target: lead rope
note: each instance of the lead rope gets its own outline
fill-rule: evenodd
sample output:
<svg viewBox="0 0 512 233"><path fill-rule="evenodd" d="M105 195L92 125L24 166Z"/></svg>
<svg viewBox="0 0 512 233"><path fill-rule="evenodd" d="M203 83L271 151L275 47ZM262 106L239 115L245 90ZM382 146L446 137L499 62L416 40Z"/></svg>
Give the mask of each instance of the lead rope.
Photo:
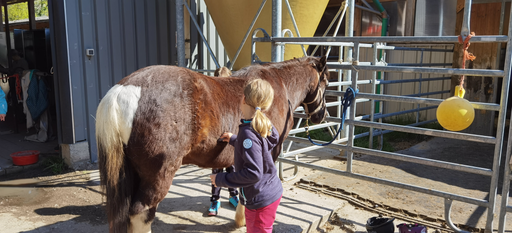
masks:
<svg viewBox="0 0 512 233"><path fill-rule="evenodd" d="M463 42L462 37L460 34L458 38L460 44L462 44L463 52L463 57L462 62L461 69L465 69L465 64L467 59L471 60L472 61L477 57L472 54L473 53L468 52L468 49L470 45L469 41L475 34L476 33L472 32L467 36ZM464 84L464 75L461 76L461 77L459 86L456 86L455 91L455 96L462 98L464 97L465 91L463 86Z"/></svg>
<svg viewBox="0 0 512 233"><path fill-rule="evenodd" d="M358 91L357 88L355 91L350 87L349 86L345 93L343 99L341 103L343 107L342 114L341 123L341 127L339 127L337 132L336 134L330 142L324 143L322 144L314 142L311 138L309 134L309 126L308 122L310 117L308 113L308 115L306 120L305 127L306 133L309 140L312 144L319 146L325 146L331 144L338 136L340 132L343 128L346 115L346 111L352 104Z"/></svg>

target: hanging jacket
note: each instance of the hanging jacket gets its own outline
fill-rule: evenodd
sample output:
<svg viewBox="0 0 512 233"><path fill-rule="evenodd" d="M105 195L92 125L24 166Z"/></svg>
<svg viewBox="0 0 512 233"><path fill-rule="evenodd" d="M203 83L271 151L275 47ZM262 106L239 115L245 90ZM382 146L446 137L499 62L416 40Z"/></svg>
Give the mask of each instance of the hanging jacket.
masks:
<svg viewBox="0 0 512 233"><path fill-rule="evenodd" d="M3 115L7 113L7 104L6 97L4 91L0 89L0 115Z"/></svg>
<svg viewBox="0 0 512 233"><path fill-rule="evenodd" d="M38 76L34 76L31 80L27 92L28 96L26 102L27 106L34 121L36 121L46 109L48 106L48 100L47 89L43 79L42 81Z"/></svg>

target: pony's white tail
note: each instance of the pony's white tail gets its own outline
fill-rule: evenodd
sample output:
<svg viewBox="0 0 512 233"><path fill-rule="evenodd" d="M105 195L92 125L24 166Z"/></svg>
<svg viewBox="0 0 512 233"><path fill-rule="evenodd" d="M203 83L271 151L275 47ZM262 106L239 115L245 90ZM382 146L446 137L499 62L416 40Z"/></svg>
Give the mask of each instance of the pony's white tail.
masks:
<svg viewBox="0 0 512 233"><path fill-rule="evenodd" d="M101 184L106 196L106 206L109 223L110 232L126 232L129 222L128 213L131 196L133 192L132 182L130 179L134 173L133 169L124 163L124 151L123 144L127 146L132 129L132 124L141 94L141 88L133 86L114 85L107 93L98 106L96 116L96 138L98 150L98 161L100 174Z"/></svg>
<svg viewBox="0 0 512 233"><path fill-rule="evenodd" d="M241 227L245 225L246 224L245 213L245 206L240 203L242 202L239 202L238 206L237 204L235 219L235 223L237 227Z"/></svg>
<svg viewBox="0 0 512 233"><path fill-rule="evenodd" d="M109 90L98 106L96 116L96 137L100 160L104 160L102 163L107 166L103 169L108 173L105 181L109 185L115 187L119 178L119 171L122 167L124 158L123 145L127 145L132 129L132 121L138 106L138 102L140 98L141 91L141 87L131 86L133 85L125 86L117 84Z"/></svg>

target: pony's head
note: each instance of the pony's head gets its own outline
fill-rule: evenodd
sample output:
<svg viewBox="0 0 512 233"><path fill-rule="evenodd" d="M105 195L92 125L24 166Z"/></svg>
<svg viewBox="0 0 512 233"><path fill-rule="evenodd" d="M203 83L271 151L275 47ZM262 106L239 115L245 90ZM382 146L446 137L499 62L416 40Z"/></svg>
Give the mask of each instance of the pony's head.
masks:
<svg viewBox="0 0 512 233"><path fill-rule="evenodd" d="M304 107L307 116L313 123L317 124L324 120L326 115L326 111L325 90L328 85L329 73L328 69L326 65L326 57L324 56L320 58L311 57L309 63L316 71L316 77L313 78L309 86L309 90L306 96L301 105Z"/></svg>

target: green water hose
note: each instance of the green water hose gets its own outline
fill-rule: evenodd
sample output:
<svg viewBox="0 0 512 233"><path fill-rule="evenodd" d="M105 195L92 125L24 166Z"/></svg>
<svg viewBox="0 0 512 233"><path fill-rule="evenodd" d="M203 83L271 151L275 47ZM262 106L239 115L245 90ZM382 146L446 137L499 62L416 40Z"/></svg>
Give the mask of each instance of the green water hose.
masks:
<svg viewBox="0 0 512 233"><path fill-rule="evenodd" d="M382 21L381 36L385 36L387 35L388 21L388 15L386 11L383 7L379 0L373 0L382 16ZM377 103L375 107L375 113L379 113L380 111L380 101L377 101ZM376 94L380 94L381 91L380 84L376 86ZM379 62L382 58L382 50L379 50L378 59ZM377 80L381 80L381 72L377 72Z"/></svg>

